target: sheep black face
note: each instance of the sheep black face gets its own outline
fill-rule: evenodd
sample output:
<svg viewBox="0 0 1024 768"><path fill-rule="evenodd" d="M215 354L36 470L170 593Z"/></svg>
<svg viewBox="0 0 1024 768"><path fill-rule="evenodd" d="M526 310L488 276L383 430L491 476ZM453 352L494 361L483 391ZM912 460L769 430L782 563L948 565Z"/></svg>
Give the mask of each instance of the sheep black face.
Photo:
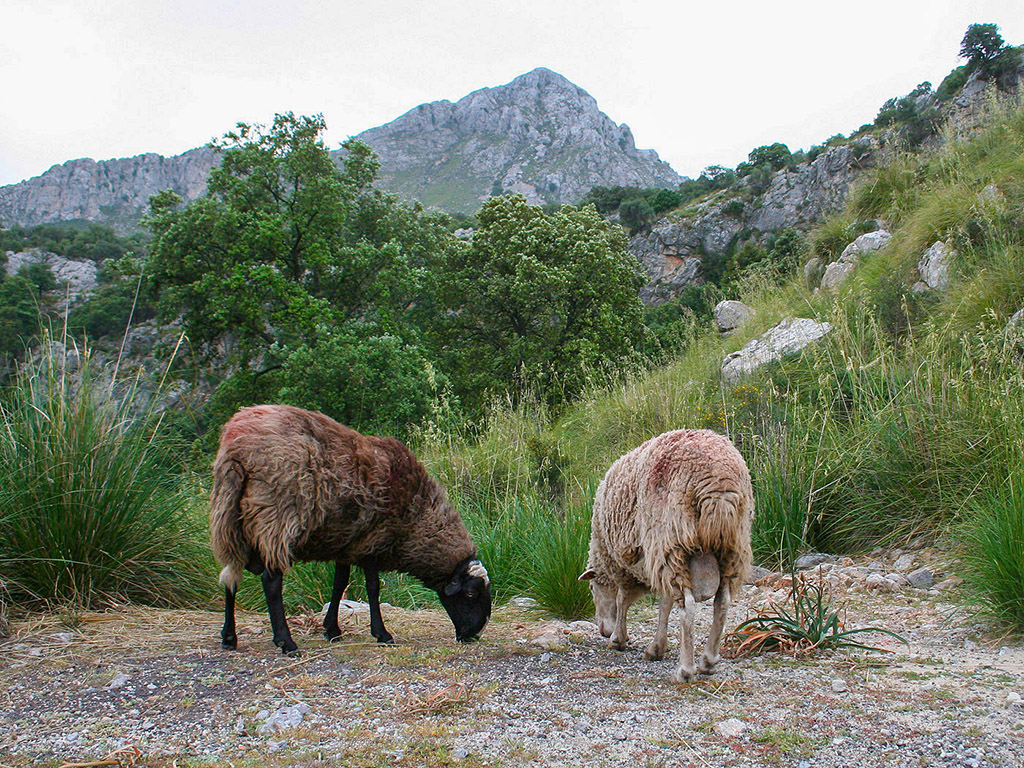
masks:
<svg viewBox="0 0 1024 768"><path fill-rule="evenodd" d="M457 641L464 642L474 640L487 623L491 612L491 594L489 577L486 570L480 561L475 559L468 559L457 567L451 578L444 588L438 591L439 598L455 627Z"/></svg>

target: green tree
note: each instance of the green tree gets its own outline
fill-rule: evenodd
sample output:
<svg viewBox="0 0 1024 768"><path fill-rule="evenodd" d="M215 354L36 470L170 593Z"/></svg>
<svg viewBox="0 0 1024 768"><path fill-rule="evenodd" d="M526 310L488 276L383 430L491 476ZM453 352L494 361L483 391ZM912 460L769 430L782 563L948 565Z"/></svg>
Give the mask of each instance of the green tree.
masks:
<svg viewBox="0 0 1024 768"><path fill-rule="evenodd" d="M438 288L443 305L433 337L457 388L474 406L482 403L489 393L518 392L525 387L537 388L554 404L579 395L591 378L613 371L631 362L642 331L642 307L637 294L643 282L636 260L628 253L625 235L620 226L604 221L592 206L576 209L567 206L548 216L540 208L528 205L523 196L506 196L489 199L478 214L480 225L470 246L453 253L438 273L445 275Z"/></svg>
<svg viewBox="0 0 1024 768"><path fill-rule="evenodd" d="M1016 79L1017 70L1021 66L1022 54L1021 49L1006 45L998 30L998 25L991 23L970 25L961 42L960 57L968 59L967 67L970 72L977 71L984 79L995 79L1001 87L1006 87L1010 81Z"/></svg>
<svg viewBox="0 0 1024 768"><path fill-rule="evenodd" d="M643 196L622 201L619 207L619 214L621 222L629 228L632 235L650 226L655 216L655 212L650 202Z"/></svg>
<svg viewBox="0 0 1024 768"><path fill-rule="evenodd" d="M401 340L396 355L419 343L414 317L434 305L425 289L428 265L439 258L435 252L456 246L447 220L372 189L379 164L369 147L351 140L344 145L347 152L341 168L334 161L320 137L325 127L322 117L297 117L290 113L276 116L271 127L242 125L215 144L224 160L210 175L207 195L185 206L171 191L152 197L147 224L154 234L147 271L163 317L181 317L192 344L211 351L218 342L229 341L239 367L234 380L225 383L215 405L221 410L253 399L282 398L290 392L305 405L329 410L327 389L302 385L303 369L293 363L302 350L331 349L336 362L344 345L326 343L335 335L356 346L389 335ZM332 376L343 377L356 374L334 365ZM370 428L380 423L367 416L356 428ZM318 391L326 400L313 402Z"/></svg>

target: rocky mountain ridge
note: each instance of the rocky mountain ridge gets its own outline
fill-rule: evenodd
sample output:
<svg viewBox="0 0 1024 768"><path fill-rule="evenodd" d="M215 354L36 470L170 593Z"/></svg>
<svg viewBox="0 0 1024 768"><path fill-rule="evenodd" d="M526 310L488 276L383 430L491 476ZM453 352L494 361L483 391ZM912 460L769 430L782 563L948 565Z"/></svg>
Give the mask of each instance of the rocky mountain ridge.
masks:
<svg viewBox="0 0 1024 768"><path fill-rule="evenodd" d="M386 190L453 212L474 213L491 194L522 192L531 203L578 202L594 184L675 188L682 179L651 150L637 150L629 126L616 124L598 109L596 99L558 74L540 67L502 86L477 90L456 102L439 101L419 106L386 125L371 129L356 136L376 150L382 162L379 185ZM170 158L152 153L102 162L82 158L54 166L40 176L0 188L0 227L25 226L79 220L108 223L122 233L137 229L137 221L152 194L170 188L188 202L202 195L217 154L204 146ZM340 162L342 150L333 153Z"/></svg>
<svg viewBox="0 0 1024 768"><path fill-rule="evenodd" d="M477 90L454 103L442 100L419 106L386 125L366 131L357 137L375 150L381 161L380 185L391 191L448 210L474 213L491 194L522 193L531 204L576 203L595 185L611 185L676 188L682 179L652 150L638 150L628 125L617 125L600 110L592 96L552 70L538 68L502 86Z"/></svg>

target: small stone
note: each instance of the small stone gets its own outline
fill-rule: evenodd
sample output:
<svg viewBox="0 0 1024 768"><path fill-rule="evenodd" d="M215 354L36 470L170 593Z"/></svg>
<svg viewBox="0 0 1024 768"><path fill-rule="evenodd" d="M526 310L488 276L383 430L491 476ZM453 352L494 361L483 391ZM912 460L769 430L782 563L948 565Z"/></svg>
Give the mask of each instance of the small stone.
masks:
<svg viewBox="0 0 1024 768"><path fill-rule="evenodd" d="M156 727L156 723L152 720L148 719L143 722L141 726L142 730L151 730Z"/></svg>
<svg viewBox="0 0 1024 768"><path fill-rule="evenodd" d="M908 574L906 578L910 585L918 589L928 589L935 583L933 573L927 568L923 567L915 570Z"/></svg>
<svg viewBox="0 0 1024 768"><path fill-rule="evenodd" d="M109 690L114 690L125 686L129 682L130 678L126 673L117 673L106 687Z"/></svg>
<svg viewBox="0 0 1024 768"><path fill-rule="evenodd" d="M234 730L236 734L240 735L245 735L246 731L245 726L245 722L244 717L240 715L237 720L234 726Z"/></svg>
<svg viewBox="0 0 1024 768"><path fill-rule="evenodd" d="M304 703L300 702L292 706L281 707L266 718L264 722L257 727L257 733L276 733L289 728L293 728L299 725L311 709Z"/></svg>
<svg viewBox="0 0 1024 768"><path fill-rule="evenodd" d="M835 556L823 553L809 553L799 557L796 562L796 568L801 569L809 569L824 563L834 562L836 558Z"/></svg>
<svg viewBox="0 0 1024 768"><path fill-rule="evenodd" d="M62 643L67 643L71 642L74 637L73 633L67 632L57 632L48 636Z"/></svg>
<svg viewBox="0 0 1024 768"><path fill-rule="evenodd" d="M746 584L755 584L766 578L772 574L771 570L757 566L751 566L746 579Z"/></svg>
<svg viewBox="0 0 1024 768"><path fill-rule="evenodd" d="M831 688L833 692L840 693L848 691L848 686L846 681L840 678L836 678L831 681Z"/></svg>
<svg viewBox="0 0 1024 768"><path fill-rule="evenodd" d="M540 658L541 662L546 662L550 661L551 657L551 653L549 652L544 652L541 656Z"/></svg>
<svg viewBox="0 0 1024 768"><path fill-rule="evenodd" d="M1022 700L1022 696L1015 691L1012 691L1007 694L1006 700L1008 704L1015 705L1020 704Z"/></svg>
<svg viewBox="0 0 1024 768"><path fill-rule="evenodd" d="M469 749L460 746L453 749L452 754L455 759L463 760L469 756Z"/></svg>
<svg viewBox="0 0 1024 768"><path fill-rule="evenodd" d="M736 738L742 735L748 728L747 724L736 718L729 718L718 723L713 727L714 731L724 738Z"/></svg>
<svg viewBox="0 0 1024 768"><path fill-rule="evenodd" d="M512 605L521 608L536 608L539 604L535 599L528 597L516 597L510 601Z"/></svg>
<svg viewBox="0 0 1024 768"><path fill-rule="evenodd" d="M913 554L908 553L899 556L893 566L896 571L907 571L913 566L915 558Z"/></svg>

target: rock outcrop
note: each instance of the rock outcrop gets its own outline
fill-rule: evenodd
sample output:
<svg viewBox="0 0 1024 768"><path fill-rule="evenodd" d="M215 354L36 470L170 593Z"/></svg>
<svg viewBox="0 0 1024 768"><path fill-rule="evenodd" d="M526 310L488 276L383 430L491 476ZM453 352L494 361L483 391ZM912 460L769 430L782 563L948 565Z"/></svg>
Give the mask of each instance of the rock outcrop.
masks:
<svg viewBox="0 0 1024 768"><path fill-rule="evenodd" d="M576 203L595 185L676 188L682 179L652 150L638 150L628 125L618 125L600 111L594 98L559 74L540 67L502 86L477 90L454 103L445 100L420 105L390 123L361 133L356 137L373 148L381 161L380 187L446 210L473 213L491 194L522 193L531 204Z"/></svg>
<svg viewBox="0 0 1024 768"><path fill-rule="evenodd" d="M918 269L921 280L912 287L915 292L920 292L932 290L943 290L949 286L950 263L956 256L956 252L949 243L937 241L925 251L918 263Z"/></svg>
<svg viewBox="0 0 1024 768"><path fill-rule="evenodd" d="M887 230L881 229L861 235L844 248L838 260L827 265L821 278L820 287L822 291L833 291L851 275L863 255L882 249L890 242L892 235Z"/></svg>
<svg viewBox="0 0 1024 768"><path fill-rule="evenodd" d="M99 161L84 159L73 160L54 166L41 175L17 184L0 187L0 227L6 228L16 224L27 227L43 224L72 221L104 222L122 233L138 230L137 222L151 195L170 188L188 202L205 193L207 177L218 158L214 150L203 147L170 158L151 153L128 158Z"/></svg>
<svg viewBox="0 0 1024 768"><path fill-rule="evenodd" d="M773 232L788 228L806 231L841 208L852 184L874 165L878 147L874 138L867 138L825 150L811 162L800 164L794 170L782 169L773 176L765 192L752 203L742 203L739 198L713 199L697 207L695 211L678 220L663 219L652 228L631 238L630 249L646 270L649 280L640 295L646 304L658 304L676 297L685 286L704 283L703 261L706 257L725 258L740 235L762 241Z"/></svg>
<svg viewBox="0 0 1024 768"><path fill-rule="evenodd" d="M811 344L818 341L832 330L831 325L826 322L819 322L809 318L790 318L785 319L776 326L747 344L740 350L727 355L723 361L721 369L722 380L726 385L734 386L745 376L752 373L762 366L799 352Z"/></svg>

